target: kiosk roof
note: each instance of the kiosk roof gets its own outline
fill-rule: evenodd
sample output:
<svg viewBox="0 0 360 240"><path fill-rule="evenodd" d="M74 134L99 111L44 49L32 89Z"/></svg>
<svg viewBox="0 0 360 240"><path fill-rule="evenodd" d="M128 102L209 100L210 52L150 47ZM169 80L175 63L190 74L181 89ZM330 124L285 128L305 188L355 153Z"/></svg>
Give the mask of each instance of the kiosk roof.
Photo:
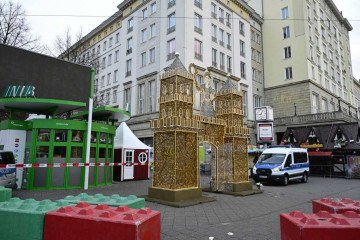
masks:
<svg viewBox="0 0 360 240"><path fill-rule="evenodd" d="M103 121L110 120L114 120L119 122L123 122L129 120L130 118L130 113L127 111L121 109L104 106L103 106L93 109L93 113L92 116L93 120ZM88 111L85 111L78 113L71 116L71 118L83 118L83 119L88 117Z"/></svg>

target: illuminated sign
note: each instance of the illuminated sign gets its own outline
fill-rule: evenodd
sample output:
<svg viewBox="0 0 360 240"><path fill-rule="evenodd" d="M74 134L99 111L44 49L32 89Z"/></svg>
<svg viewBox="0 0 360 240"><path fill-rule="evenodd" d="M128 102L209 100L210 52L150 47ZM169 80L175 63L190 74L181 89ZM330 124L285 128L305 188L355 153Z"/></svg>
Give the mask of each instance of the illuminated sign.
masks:
<svg viewBox="0 0 360 240"><path fill-rule="evenodd" d="M8 86L5 90L3 94L4 99L5 98L24 97L34 97L35 95L35 87L33 86L24 86L21 85L17 86Z"/></svg>
<svg viewBox="0 0 360 240"><path fill-rule="evenodd" d="M322 148L324 147L323 144L318 143L314 144L304 143L299 146L302 148Z"/></svg>
<svg viewBox="0 0 360 240"><path fill-rule="evenodd" d="M273 137L273 123L259 123L257 124L258 134L258 141L265 141L270 142L274 140Z"/></svg>

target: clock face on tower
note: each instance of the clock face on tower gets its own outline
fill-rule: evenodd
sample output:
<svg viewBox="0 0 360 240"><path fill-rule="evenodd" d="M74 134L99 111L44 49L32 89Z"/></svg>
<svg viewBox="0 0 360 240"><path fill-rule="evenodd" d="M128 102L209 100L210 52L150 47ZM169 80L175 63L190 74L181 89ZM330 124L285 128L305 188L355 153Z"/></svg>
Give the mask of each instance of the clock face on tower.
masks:
<svg viewBox="0 0 360 240"><path fill-rule="evenodd" d="M257 108L255 111L255 120L259 121L260 120L266 120L267 118L267 109L265 108Z"/></svg>

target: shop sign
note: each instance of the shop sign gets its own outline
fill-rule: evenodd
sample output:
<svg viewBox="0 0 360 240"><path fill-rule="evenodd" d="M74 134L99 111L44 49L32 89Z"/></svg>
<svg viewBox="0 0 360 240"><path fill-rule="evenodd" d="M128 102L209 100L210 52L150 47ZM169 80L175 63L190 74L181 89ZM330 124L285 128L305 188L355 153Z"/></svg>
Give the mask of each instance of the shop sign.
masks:
<svg viewBox="0 0 360 240"><path fill-rule="evenodd" d="M258 129L258 141L266 141L270 142L273 141L273 123L258 123L257 127Z"/></svg>
<svg viewBox="0 0 360 240"><path fill-rule="evenodd" d="M322 148L324 147L323 144L318 143L316 144L302 143L304 144L300 144L300 147L303 148Z"/></svg>
<svg viewBox="0 0 360 240"><path fill-rule="evenodd" d="M5 90L3 94L4 99L5 98L24 97L34 97L35 95L35 87L33 86L24 86L21 85L17 86L8 86Z"/></svg>

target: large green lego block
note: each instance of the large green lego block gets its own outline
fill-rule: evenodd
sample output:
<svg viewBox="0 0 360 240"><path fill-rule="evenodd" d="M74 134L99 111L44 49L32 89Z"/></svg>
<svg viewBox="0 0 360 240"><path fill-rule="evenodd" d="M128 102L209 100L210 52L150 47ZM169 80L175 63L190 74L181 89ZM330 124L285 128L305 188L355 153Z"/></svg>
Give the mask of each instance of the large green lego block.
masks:
<svg viewBox="0 0 360 240"><path fill-rule="evenodd" d="M0 203L0 225L1 239L22 240L43 240L43 235L44 217L47 212L53 211L59 209L60 207L70 205L65 202L54 202L47 200L38 201L31 199L22 200L18 198L12 198L8 200L10 201Z"/></svg>
<svg viewBox="0 0 360 240"><path fill-rule="evenodd" d="M9 200L11 198L12 194L12 190L4 187L2 186L0 186L0 202L4 202Z"/></svg>
<svg viewBox="0 0 360 240"><path fill-rule="evenodd" d="M66 202L75 204L81 202L87 202L92 205L103 204L107 204L107 205L116 207L119 206L128 206L129 208L133 208L140 209L145 207L145 202L144 198L137 198L137 197L133 195L129 195L128 197L122 197L118 194L115 194L111 196L105 196L102 194L89 195L85 193L82 193L77 196L71 196L73 195L68 196L61 200L59 201L64 201Z"/></svg>

